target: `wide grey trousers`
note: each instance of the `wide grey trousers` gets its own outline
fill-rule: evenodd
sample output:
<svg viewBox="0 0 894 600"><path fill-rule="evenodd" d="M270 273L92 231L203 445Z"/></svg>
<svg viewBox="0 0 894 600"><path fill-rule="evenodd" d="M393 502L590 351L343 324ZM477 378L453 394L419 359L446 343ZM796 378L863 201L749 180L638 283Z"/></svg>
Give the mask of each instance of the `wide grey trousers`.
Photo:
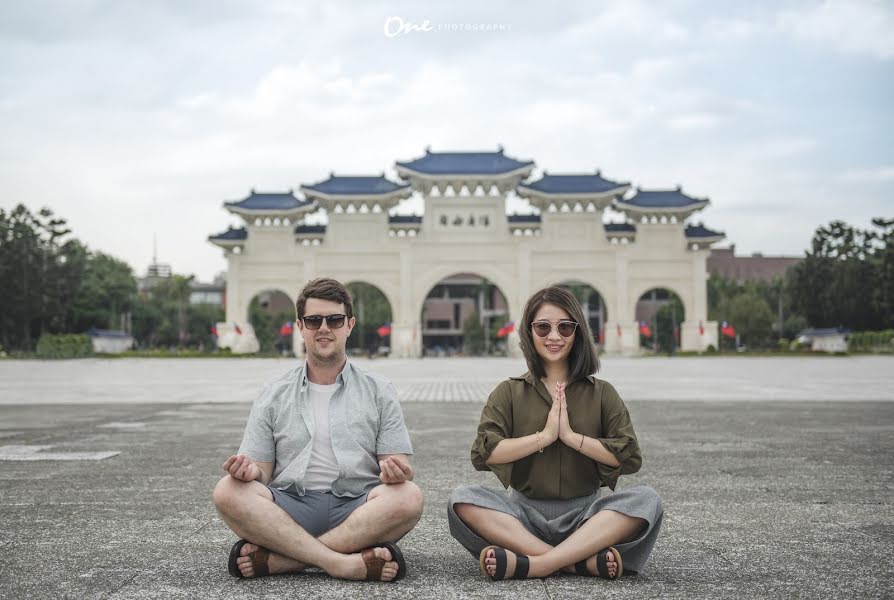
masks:
<svg viewBox="0 0 894 600"><path fill-rule="evenodd" d="M514 490L507 492L480 486L460 486L451 493L448 502L448 521L451 535L476 558L489 543L469 528L457 515L454 506L459 503L466 503L508 514L517 518L526 529L545 542L553 546L558 545L581 526L585 521L600 511L608 509L647 521L648 525L633 541L613 546L621 553L625 573L638 573L646 563L653 549L663 518L662 500L655 490L646 484L638 484L603 494L598 490L591 495L565 500L541 500L531 499Z"/></svg>

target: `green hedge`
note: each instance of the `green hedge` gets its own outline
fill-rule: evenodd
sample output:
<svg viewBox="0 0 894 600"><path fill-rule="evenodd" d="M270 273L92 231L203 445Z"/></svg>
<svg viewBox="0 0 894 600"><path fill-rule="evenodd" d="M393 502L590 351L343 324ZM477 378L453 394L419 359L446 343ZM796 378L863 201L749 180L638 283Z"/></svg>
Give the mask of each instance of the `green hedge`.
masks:
<svg viewBox="0 0 894 600"><path fill-rule="evenodd" d="M894 351L894 330L885 330L881 331L872 331L856 332L851 335L849 341L849 350L861 352L890 352Z"/></svg>
<svg viewBox="0 0 894 600"><path fill-rule="evenodd" d="M93 350L90 338L84 334L62 334L58 335L44 334L39 339L37 344L36 353L39 358L50 359L64 359L88 357L93 355Z"/></svg>

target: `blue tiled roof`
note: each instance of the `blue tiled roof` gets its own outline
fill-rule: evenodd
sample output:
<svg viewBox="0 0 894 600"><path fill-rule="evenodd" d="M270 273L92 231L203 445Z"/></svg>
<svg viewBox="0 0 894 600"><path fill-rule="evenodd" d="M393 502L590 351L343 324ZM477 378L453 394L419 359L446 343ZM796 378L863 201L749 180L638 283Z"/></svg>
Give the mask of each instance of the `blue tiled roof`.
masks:
<svg viewBox="0 0 894 600"><path fill-rule="evenodd" d="M834 335L851 334L852 330L848 328L840 327L835 328L815 328L807 329L799 333L797 337L821 337Z"/></svg>
<svg viewBox="0 0 894 600"><path fill-rule="evenodd" d="M602 193L628 186L627 182L622 183L609 180L602 177L599 171L594 174L582 174L552 175L544 173L543 177L537 181L521 184L519 188L525 188L549 194L585 194Z"/></svg>
<svg viewBox="0 0 894 600"><path fill-rule="evenodd" d="M706 200L691 197L683 193L680 188L669 190L658 190L648 191L637 189L635 195L627 199L621 199L620 201L626 204L638 206L645 208L680 208L702 203Z"/></svg>
<svg viewBox="0 0 894 600"><path fill-rule="evenodd" d="M389 224L421 224L424 217L417 215L393 215L388 217Z"/></svg>
<svg viewBox="0 0 894 600"><path fill-rule="evenodd" d="M247 231L243 228L235 228L231 227L226 231L216 235L210 236L209 240L238 241L247 239Z"/></svg>
<svg viewBox="0 0 894 600"><path fill-rule="evenodd" d="M244 199L239 201L225 203L225 206L250 210L279 211L284 211L313 206L313 202L299 199L290 191L285 193L259 193L252 190L250 195Z"/></svg>
<svg viewBox="0 0 894 600"><path fill-rule="evenodd" d="M685 236L688 238L702 238L715 237L719 236L723 238L724 234L722 232L714 231L707 228L700 224L696 225L688 225L685 229Z"/></svg>
<svg viewBox="0 0 894 600"><path fill-rule="evenodd" d="M324 234L326 231L327 225L302 225L304 224L296 226L294 230L295 234Z"/></svg>
<svg viewBox="0 0 894 600"><path fill-rule="evenodd" d="M410 184L403 184L392 182L382 175L376 176L337 176L331 173L328 179L319 183L311 185L302 185L301 189L334 196L347 195L374 195L387 194L399 190L410 188Z"/></svg>
<svg viewBox="0 0 894 600"><path fill-rule="evenodd" d="M130 338L131 336L127 332L120 330L110 330L98 329L91 327L86 333L87 336L92 337L102 337L125 338Z"/></svg>
<svg viewBox="0 0 894 600"><path fill-rule="evenodd" d="M533 161L520 161L506 156L501 148L495 152L432 152L426 148L426 153L423 157L407 162L396 162L397 166L412 170L419 173L434 175L500 175L533 165Z"/></svg>
<svg viewBox="0 0 894 600"><path fill-rule="evenodd" d="M510 224L515 223L541 223L541 216L534 214L521 215L517 214L508 215L508 221Z"/></svg>
<svg viewBox="0 0 894 600"><path fill-rule="evenodd" d="M628 223L604 223L604 228L607 233L635 233L637 228L633 225Z"/></svg>

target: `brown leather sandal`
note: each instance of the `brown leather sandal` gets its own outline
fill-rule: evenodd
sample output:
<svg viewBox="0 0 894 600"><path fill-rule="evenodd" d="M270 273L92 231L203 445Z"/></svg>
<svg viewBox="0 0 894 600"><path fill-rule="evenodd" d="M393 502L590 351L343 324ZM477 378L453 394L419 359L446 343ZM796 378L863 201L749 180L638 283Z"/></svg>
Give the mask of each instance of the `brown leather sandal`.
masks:
<svg viewBox="0 0 894 600"><path fill-rule="evenodd" d="M259 546L257 550L247 555L251 560L252 565L255 575L251 578L265 576L269 575L268 562L270 551ZM228 572L233 576L241 579L246 578L241 572L236 562L239 557L242 548L248 541L240 538L232 547L229 555L228 566Z"/></svg>
<svg viewBox="0 0 894 600"><path fill-rule="evenodd" d="M388 542L372 546L361 551L362 558L367 568L366 580L371 581L381 581L381 573L387 561L378 557L374 553L374 548L386 548L390 551L393 561L398 564L398 571L396 575L390 582L395 582L401 579L406 575L407 569L404 557L401 551L394 543Z"/></svg>

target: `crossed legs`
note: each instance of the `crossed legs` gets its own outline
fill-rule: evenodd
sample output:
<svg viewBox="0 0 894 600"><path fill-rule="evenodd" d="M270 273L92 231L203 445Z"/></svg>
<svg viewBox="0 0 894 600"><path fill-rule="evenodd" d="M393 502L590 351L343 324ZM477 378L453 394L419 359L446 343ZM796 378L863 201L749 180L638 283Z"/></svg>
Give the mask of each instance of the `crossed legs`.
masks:
<svg viewBox="0 0 894 600"><path fill-rule="evenodd" d="M379 485L370 492L366 503L354 511L342 524L316 539L294 521L284 510L275 504L268 488L257 481L245 482L226 476L216 485L213 496L214 502L224 521L236 535L271 551L269 562L271 573L292 572L299 571L309 566L319 567L332 576L345 579L364 579L367 569L358 551L382 542L395 541L407 533L418 521L422 513L423 499L421 490L412 482L390 485ZM377 557L388 560L382 573L382 580L389 580L397 574L397 566L386 548L375 548ZM252 576L249 558L244 556L238 562L245 576ZM255 550L247 543L243 550L244 555Z"/></svg>
<svg viewBox="0 0 894 600"><path fill-rule="evenodd" d="M554 547L540 539L526 529L518 519L506 513L465 503L458 503L453 506L457 516L478 535L492 544L506 549L516 554L527 554L530 559L529 577L544 577L562 569L573 571L573 566L581 560L587 559L587 568L592 573L596 572L596 553L612 545L632 540L648 524L645 520L610 510L602 510L592 517L561 543ZM492 556L485 559L487 567L492 576L496 568L496 561ZM616 567L613 555L607 553L609 573L613 574ZM514 555L508 559L507 572L514 572Z"/></svg>

